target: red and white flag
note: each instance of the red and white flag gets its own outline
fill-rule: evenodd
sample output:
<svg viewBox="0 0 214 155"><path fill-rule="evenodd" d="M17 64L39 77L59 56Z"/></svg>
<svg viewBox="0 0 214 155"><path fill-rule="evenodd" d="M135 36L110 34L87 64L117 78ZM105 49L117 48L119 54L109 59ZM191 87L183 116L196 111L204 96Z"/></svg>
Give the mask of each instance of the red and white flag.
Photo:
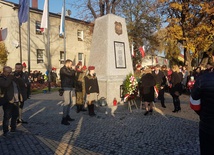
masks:
<svg viewBox="0 0 214 155"><path fill-rule="evenodd" d="M168 60L166 58L164 61L165 66L166 65L168 64Z"/></svg>
<svg viewBox="0 0 214 155"><path fill-rule="evenodd" d="M201 104L200 99L198 100L194 100L190 95L190 105L191 109L196 110L194 111L199 111L201 108Z"/></svg>
<svg viewBox="0 0 214 155"><path fill-rule="evenodd" d="M142 56L143 59L145 56L145 51L144 46L140 46L142 47L139 47L139 50Z"/></svg>
<svg viewBox="0 0 214 155"><path fill-rule="evenodd" d="M155 86L154 85L155 97L156 98L158 98L158 94L159 92L157 87Z"/></svg>
<svg viewBox="0 0 214 155"><path fill-rule="evenodd" d="M156 56L155 61L157 65L158 63L158 58Z"/></svg>

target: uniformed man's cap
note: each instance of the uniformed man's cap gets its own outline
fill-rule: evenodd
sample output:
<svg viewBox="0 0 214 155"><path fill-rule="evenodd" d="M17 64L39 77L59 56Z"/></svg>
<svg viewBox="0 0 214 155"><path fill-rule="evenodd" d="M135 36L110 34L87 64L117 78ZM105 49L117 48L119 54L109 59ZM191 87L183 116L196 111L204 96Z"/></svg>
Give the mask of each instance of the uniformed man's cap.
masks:
<svg viewBox="0 0 214 155"><path fill-rule="evenodd" d="M94 70L95 68L95 66L90 66L89 65L88 70Z"/></svg>

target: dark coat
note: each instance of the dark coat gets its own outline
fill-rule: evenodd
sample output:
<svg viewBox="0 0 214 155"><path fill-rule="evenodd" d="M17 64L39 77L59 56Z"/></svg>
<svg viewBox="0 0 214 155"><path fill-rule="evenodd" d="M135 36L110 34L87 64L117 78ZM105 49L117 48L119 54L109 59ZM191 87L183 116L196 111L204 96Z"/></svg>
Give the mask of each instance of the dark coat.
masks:
<svg viewBox="0 0 214 155"><path fill-rule="evenodd" d="M214 72L208 72L203 74L196 80L196 81L191 91L191 95L194 100L199 100L200 98L201 104L201 109L199 113L200 115L200 121L199 125L200 129L209 134L214 135L214 95Z"/></svg>
<svg viewBox="0 0 214 155"><path fill-rule="evenodd" d="M71 88L75 88L75 70L70 69L65 66L63 66L60 70L60 71L61 87L64 88L66 87Z"/></svg>
<svg viewBox="0 0 214 155"><path fill-rule="evenodd" d="M178 92L180 96L182 93L182 83L181 85L182 79L182 73L172 72L171 77L171 81L169 82L173 85L172 86L170 90L170 94L173 96L177 94L174 93Z"/></svg>
<svg viewBox="0 0 214 155"><path fill-rule="evenodd" d="M159 90L162 85L163 88L166 84L166 78L164 74L160 69L158 74L156 74L154 70L152 73L152 75L153 75L156 82L156 85L157 83L160 87L159 86Z"/></svg>
<svg viewBox="0 0 214 155"><path fill-rule="evenodd" d="M85 86L86 94L95 93L99 93L99 88L97 78L96 76L91 76L89 73L88 75L84 77L85 82Z"/></svg>
<svg viewBox="0 0 214 155"><path fill-rule="evenodd" d="M17 88L19 93L19 98L20 102L24 102L27 98L27 93L22 89L25 89L25 84L22 78L15 78L11 76L7 77L4 77L2 74L0 77L0 85L1 89L4 94L5 97L8 102L13 103L14 101L14 92L13 81L17 84Z"/></svg>
<svg viewBox="0 0 214 155"><path fill-rule="evenodd" d="M154 87L156 84L154 77L151 73L146 73L148 74L143 75L141 79L141 84L143 101L150 102L154 101Z"/></svg>

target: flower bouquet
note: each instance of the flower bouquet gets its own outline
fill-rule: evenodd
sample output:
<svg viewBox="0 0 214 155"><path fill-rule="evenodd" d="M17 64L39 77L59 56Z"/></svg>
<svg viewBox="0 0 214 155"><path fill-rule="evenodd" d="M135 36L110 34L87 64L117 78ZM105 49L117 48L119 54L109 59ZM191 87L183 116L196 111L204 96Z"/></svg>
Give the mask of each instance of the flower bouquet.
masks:
<svg viewBox="0 0 214 155"><path fill-rule="evenodd" d="M138 83L136 79L133 74L131 74L131 73L127 75L126 78L123 83L123 93L122 93L124 98L124 102L128 101L129 100L135 99L137 95L137 89Z"/></svg>

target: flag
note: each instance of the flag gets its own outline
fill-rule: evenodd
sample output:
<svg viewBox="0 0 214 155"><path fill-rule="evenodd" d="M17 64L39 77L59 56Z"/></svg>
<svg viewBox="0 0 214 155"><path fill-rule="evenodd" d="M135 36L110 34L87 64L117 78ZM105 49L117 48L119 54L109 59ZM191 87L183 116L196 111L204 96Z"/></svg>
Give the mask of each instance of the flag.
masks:
<svg viewBox="0 0 214 155"><path fill-rule="evenodd" d="M21 26L23 22L24 23L28 21L29 9L29 0L19 0L19 5L20 7L18 13L19 23Z"/></svg>
<svg viewBox="0 0 214 155"><path fill-rule="evenodd" d="M159 91L157 87L155 85L154 88L155 98L158 98Z"/></svg>
<svg viewBox="0 0 214 155"><path fill-rule="evenodd" d="M41 24L40 28L48 28L48 11L47 13L48 9L48 0L45 0L43 11L42 20L41 19Z"/></svg>
<svg viewBox="0 0 214 155"><path fill-rule="evenodd" d="M155 61L157 65L158 63L158 58L156 56Z"/></svg>
<svg viewBox="0 0 214 155"><path fill-rule="evenodd" d="M0 29L0 41L4 41L6 39L7 35L7 28L3 28L5 29Z"/></svg>
<svg viewBox="0 0 214 155"><path fill-rule="evenodd" d="M65 25L64 20L65 22L65 17L64 4L62 7L61 19L60 30L60 34L58 35L63 36L64 36L65 29Z"/></svg>
<svg viewBox="0 0 214 155"><path fill-rule="evenodd" d="M144 47L145 46L141 47L140 46L139 50L142 56L143 59L145 56L145 52Z"/></svg>
<svg viewBox="0 0 214 155"><path fill-rule="evenodd" d="M200 99L198 100L193 100L191 96L190 97L190 105L191 109L196 110L194 111L199 111L201 108L201 103Z"/></svg>
<svg viewBox="0 0 214 155"><path fill-rule="evenodd" d="M134 46L132 42L131 49L131 53L132 57L135 57Z"/></svg>
<svg viewBox="0 0 214 155"><path fill-rule="evenodd" d="M165 66L166 65L168 65L168 60L166 58L164 61Z"/></svg>

